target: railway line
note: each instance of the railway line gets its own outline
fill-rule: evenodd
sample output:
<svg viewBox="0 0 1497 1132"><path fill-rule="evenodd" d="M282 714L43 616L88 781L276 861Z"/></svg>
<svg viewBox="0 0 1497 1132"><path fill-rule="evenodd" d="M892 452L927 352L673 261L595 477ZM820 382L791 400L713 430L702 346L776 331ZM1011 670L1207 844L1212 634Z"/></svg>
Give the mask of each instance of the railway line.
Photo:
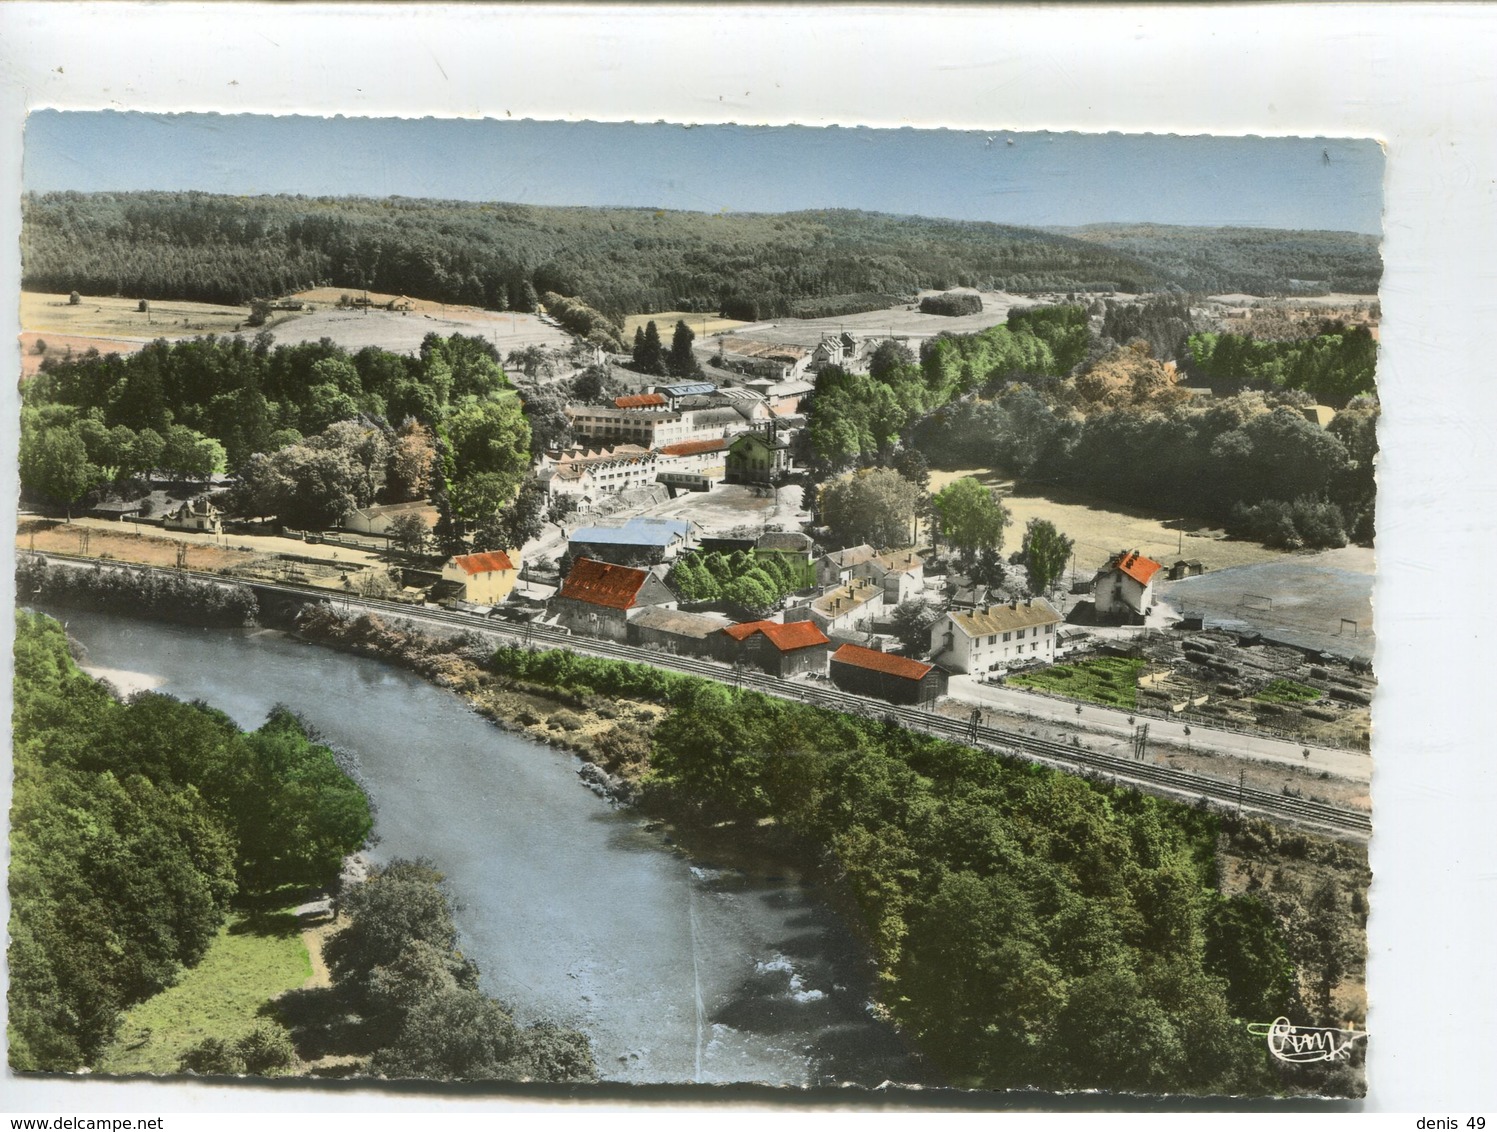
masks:
<svg viewBox="0 0 1497 1132"><path fill-rule="evenodd" d="M843 692L832 687L789 682L752 670L703 659L649 650L602 639L576 637L563 629L531 623L521 625L437 609L407 609L378 601L290 584L255 581L251 588L301 601L313 600L411 623L473 633L497 642L563 649L585 655L643 663L787 699L874 718L891 719L908 728L991 751L1188 801L1304 826L1323 833L1364 841L1371 835L1371 815L1324 802L1250 788L1171 768L1014 732ZM92 562L49 555L58 564L82 568ZM187 571L200 580L223 584L223 577ZM155 567L124 566L136 570L151 570Z"/></svg>

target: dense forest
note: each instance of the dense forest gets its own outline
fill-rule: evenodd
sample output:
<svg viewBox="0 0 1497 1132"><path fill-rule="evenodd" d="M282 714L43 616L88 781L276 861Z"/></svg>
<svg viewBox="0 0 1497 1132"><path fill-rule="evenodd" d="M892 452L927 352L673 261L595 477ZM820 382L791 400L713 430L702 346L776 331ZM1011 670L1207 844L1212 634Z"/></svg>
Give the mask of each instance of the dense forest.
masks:
<svg viewBox="0 0 1497 1132"><path fill-rule="evenodd" d="M122 1009L169 986L205 953L232 902L288 886L324 886L336 879L343 857L361 847L372 826L367 798L287 710L275 710L262 728L246 734L220 711L145 692L124 703L74 665L62 627L43 615L20 613L16 623L13 750L14 792L11 820L9 991L9 1059L15 1070L74 1071L90 1062L110 1040Z"/></svg>
<svg viewBox="0 0 1497 1132"><path fill-rule="evenodd" d="M1378 236L1357 233L1329 231L1296 231L1261 228L1102 224L1071 228L1050 228L1052 233L1091 243L1115 253L1147 262L1166 279L1187 292L1217 294L1238 292L1256 295L1345 293L1375 295L1382 277Z"/></svg>
<svg viewBox="0 0 1497 1132"><path fill-rule="evenodd" d="M682 212L647 209L555 207L388 198L231 197L185 192L63 193L27 196L23 216L23 286L32 290L243 304L319 285L366 289L500 309L532 310L546 291L573 297L612 317L661 310L719 311L733 318L827 316L883 306L923 288L969 287L1018 291L1252 290L1258 294L1293 290L1292 279L1330 279L1336 288L1373 292L1381 275L1376 241L1347 234L1258 231L1215 239L1191 229L1152 229L1152 240L1128 229L1115 240L1094 229L1073 236L1001 225L835 210L775 214Z"/></svg>
<svg viewBox="0 0 1497 1132"><path fill-rule="evenodd" d="M376 501L397 502L431 496L451 529L494 527L530 468L531 431L523 402L516 396L491 344L478 337L428 335L414 358L370 347L351 355L329 341L285 346L263 333L254 339L209 337L173 343L159 340L130 356L88 354L48 367L24 386L19 461L22 487L32 498L70 507L93 489L156 472L189 482L228 470L239 476L235 506L246 516L276 516L283 524L321 529Z"/></svg>
<svg viewBox="0 0 1497 1132"><path fill-rule="evenodd" d="M1288 899L1219 892L1216 818L1196 809L980 752L885 723L731 689L653 668L562 653L504 648L490 662L501 677L579 694L617 695L665 703L671 710L654 729L642 804L684 807L706 820L769 820L822 854L861 913L864 935L879 966L881 1002L948 1081L970 1087L1097 1088L1151 1092L1261 1092L1289 1088L1243 1023L1284 1013L1329 1018L1329 988L1344 974L1353 914L1340 887L1304 898L1325 911L1286 935ZM1356 1089L1345 1066L1338 1077L1294 1082L1337 1090Z"/></svg>

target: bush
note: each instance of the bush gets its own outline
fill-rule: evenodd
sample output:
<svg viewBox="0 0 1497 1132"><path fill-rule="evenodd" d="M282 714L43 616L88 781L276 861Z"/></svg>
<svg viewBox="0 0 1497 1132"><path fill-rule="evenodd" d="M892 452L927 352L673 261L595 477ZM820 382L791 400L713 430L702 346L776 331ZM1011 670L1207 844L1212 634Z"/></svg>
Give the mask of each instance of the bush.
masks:
<svg viewBox="0 0 1497 1132"><path fill-rule="evenodd" d="M182 1054L178 1065L182 1071L199 1075L226 1076L236 1076L244 1074L246 1069L243 1059L237 1051L237 1044L218 1037L208 1037Z"/></svg>
<svg viewBox="0 0 1497 1132"><path fill-rule="evenodd" d="M569 732L576 732L583 728L584 722L576 713L568 711L561 711L552 715L549 720L550 726L554 729L560 729Z"/></svg>
<svg viewBox="0 0 1497 1132"><path fill-rule="evenodd" d="M267 1075L275 1071L287 1068L295 1063L296 1055L290 1033L282 1026L274 1022L266 1020L257 1023L254 1028L235 1043L235 1051L242 1062L245 1073Z"/></svg>

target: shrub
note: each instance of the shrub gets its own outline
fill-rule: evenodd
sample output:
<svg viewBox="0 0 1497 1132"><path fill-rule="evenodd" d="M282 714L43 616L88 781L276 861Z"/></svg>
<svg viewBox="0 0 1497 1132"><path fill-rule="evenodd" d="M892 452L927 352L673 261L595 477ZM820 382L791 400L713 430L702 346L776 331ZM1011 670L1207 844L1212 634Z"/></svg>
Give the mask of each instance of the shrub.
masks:
<svg viewBox="0 0 1497 1132"><path fill-rule="evenodd" d="M236 1048L236 1044L219 1037L209 1037L186 1051L179 1060L179 1068L184 1072L202 1075L238 1076L245 1072L245 1065Z"/></svg>
<svg viewBox="0 0 1497 1132"><path fill-rule="evenodd" d="M549 722L553 729L560 729L570 732L574 732L582 729L585 723L576 713L569 711L560 711L551 716Z"/></svg>
<svg viewBox="0 0 1497 1132"><path fill-rule="evenodd" d="M272 1021L265 1020L257 1023L254 1028L235 1043L235 1051L243 1064L245 1073L264 1075L289 1067L295 1063L296 1057L291 1035L284 1027Z"/></svg>

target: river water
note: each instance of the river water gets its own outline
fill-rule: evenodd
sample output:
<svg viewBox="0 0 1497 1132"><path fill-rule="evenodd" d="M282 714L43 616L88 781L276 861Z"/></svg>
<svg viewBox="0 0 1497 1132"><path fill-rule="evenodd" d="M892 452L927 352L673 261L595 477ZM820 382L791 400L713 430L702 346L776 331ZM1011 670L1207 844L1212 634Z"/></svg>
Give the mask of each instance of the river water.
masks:
<svg viewBox="0 0 1497 1132"><path fill-rule="evenodd" d="M303 644L278 632L203 630L68 610L57 614L88 650L85 667L123 687L151 687L185 700L202 699L253 729L277 702L291 706L333 747L356 754L358 772L376 807L374 861L425 855L447 876L455 901L461 949L480 966L485 990L506 1002L519 1020L551 1019L589 1033L603 1078L634 1083L761 1082L788 1085L914 1081L920 1077L894 1032L870 1015L870 976L845 926L807 879L741 859L694 857L580 785L575 757L503 732L469 710L460 699L392 666Z"/></svg>

